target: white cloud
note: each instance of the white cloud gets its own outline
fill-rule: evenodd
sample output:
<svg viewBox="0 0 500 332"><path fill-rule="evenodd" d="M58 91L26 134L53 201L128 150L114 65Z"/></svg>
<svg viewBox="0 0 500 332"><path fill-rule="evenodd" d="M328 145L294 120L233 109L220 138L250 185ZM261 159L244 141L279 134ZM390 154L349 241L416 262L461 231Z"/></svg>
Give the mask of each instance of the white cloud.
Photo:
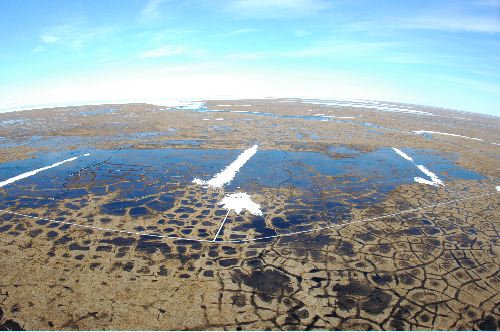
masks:
<svg viewBox="0 0 500 332"><path fill-rule="evenodd" d="M412 28L432 30L439 30L453 32L471 32L494 33L500 32L500 20L494 15L483 16L466 14L445 15L431 15L418 17L412 20L408 20L401 24L401 27L408 28Z"/></svg>
<svg viewBox="0 0 500 332"><path fill-rule="evenodd" d="M294 30L293 35L296 37L306 37L311 35L312 33L310 31L301 29L299 29L295 31Z"/></svg>
<svg viewBox="0 0 500 332"><path fill-rule="evenodd" d="M336 27L337 30L351 32L391 32L392 29L414 29L434 31L457 32L494 33L500 33L500 0L469 0L461 1L457 0L455 1L437 1L431 2L417 6L412 11L404 10L405 6L395 7L391 12L376 14L372 17L365 17L361 18L357 17L351 22L345 22Z"/></svg>
<svg viewBox="0 0 500 332"><path fill-rule="evenodd" d="M83 18L78 18L67 24L56 25L46 28L40 39L41 43L47 46L56 44L62 46L73 48L80 48L98 41L103 41L108 40L112 35L116 33L116 28L112 27L104 27L88 26Z"/></svg>
<svg viewBox="0 0 500 332"><path fill-rule="evenodd" d="M330 71L326 72L269 70L254 70L234 67L228 68L227 63L223 61L219 63L209 63L178 68L176 66L170 71L168 67L152 70L101 72L88 73L84 76L66 77L55 80L48 80L44 83L4 90L0 90L0 104L37 104L47 105L61 103L67 104L146 101L157 99L202 98L248 98L277 97L332 98L337 97L388 100L400 99L399 87L390 85L379 79L353 72ZM73 83L68 85L68 79Z"/></svg>
<svg viewBox="0 0 500 332"><path fill-rule="evenodd" d="M183 55L196 56L205 53L201 50L196 49L190 49L184 46L178 45L163 45L161 47L143 52L139 54L139 58L144 59L150 58L165 57L175 56L179 55Z"/></svg>
<svg viewBox="0 0 500 332"><path fill-rule="evenodd" d="M227 5L227 9L236 15L245 17L266 18L287 17L285 18L296 17L301 17L314 15L330 7L330 3L324 0L234 0Z"/></svg>
<svg viewBox="0 0 500 332"><path fill-rule="evenodd" d="M392 48L399 45L397 42L364 42L344 40L344 41L325 42L306 48L293 50L271 51L236 53L232 53L228 55L228 58L235 60L259 60L273 57L294 58L305 58L324 57L345 56L354 57L360 55L373 55L380 50Z"/></svg>
<svg viewBox="0 0 500 332"><path fill-rule="evenodd" d="M45 34L41 36L41 39L42 43L50 44L58 42L61 39L58 37L53 35L47 34Z"/></svg>
<svg viewBox="0 0 500 332"><path fill-rule="evenodd" d="M400 26L404 28L412 28L453 32L468 32L491 33L496 33L500 32L500 0L475 0L473 1L464 1L436 2L433 7L417 12L411 17L406 17L401 19Z"/></svg>
<svg viewBox="0 0 500 332"><path fill-rule="evenodd" d="M451 76L443 75L439 75L427 74L427 76L433 79L450 82L462 85L468 86L469 88L477 90L491 94L500 95L500 84L497 84L479 80Z"/></svg>
<svg viewBox="0 0 500 332"><path fill-rule="evenodd" d="M143 52L138 56L141 58L146 58L165 57L172 56L181 54L185 51L184 47L179 46L175 46L167 45L156 49Z"/></svg>
<svg viewBox="0 0 500 332"><path fill-rule="evenodd" d="M448 55L433 53L422 53L416 54L413 52L410 53L402 51L404 52L394 52L391 54L384 57L383 61L394 63L414 65L436 65L461 68L465 67L464 62L469 62L473 60L472 58L464 56L458 55Z"/></svg>
<svg viewBox="0 0 500 332"><path fill-rule="evenodd" d="M165 0L149 0L148 2L139 13L141 20L146 21L152 21L157 19L161 17L162 16L161 5L161 4L165 2Z"/></svg>
<svg viewBox="0 0 500 332"><path fill-rule="evenodd" d="M344 55L351 56L366 55L377 51L383 49L391 48L399 44L395 42L367 42L351 41L347 40L343 41L326 42L322 45L298 50L281 52L277 55L285 57L291 57L295 58L306 57L334 56L339 55L346 56Z"/></svg>
<svg viewBox="0 0 500 332"><path fill-rule="evenodd" d="M237 29L229 31L222 33L216 34L217 37L227 37L236 36L244 34L256 32L258 31L257 29L247 28L243 28L241 29Z"/></svg>
<svg viewBox="0 0 500 332"><path fill-rule="evenodd" d="M500 0L475 0L478 4L488 6L492 6L498 8L496 9L500 8Z"/></svg>
<svg viewBox="0 0 500 332"><path fill-rule="evenodd" d="M238 53L231 53L227 55L227 58L231 60L241 61L258 60L269 58L273 54L269 52L240 52Z"/></svg>

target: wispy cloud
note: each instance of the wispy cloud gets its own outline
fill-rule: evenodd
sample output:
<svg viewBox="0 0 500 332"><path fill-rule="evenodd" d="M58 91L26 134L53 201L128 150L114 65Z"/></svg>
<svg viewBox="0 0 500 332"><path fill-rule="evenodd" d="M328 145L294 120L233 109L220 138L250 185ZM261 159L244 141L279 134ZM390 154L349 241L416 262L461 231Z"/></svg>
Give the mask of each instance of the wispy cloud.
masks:
<svg viewBox="0 0 500 332"><path fill-rule="evenodd" d="M70 23L52 26L45 29L45 32L41 33L40 40L41 44L46 46L53 45L74 48L80 48L92 43L99 41L109 40L109 39L117 30L113 27L99 27L93 26L91 27L85 24L85 20L83 18L79 18ZM38 51L44 48L37 47Z"/></svg>
<svg viewBox="0 0 500 332"><path fill-rule="evenodd" d="M500 0L475 0L477 3L483 5L496 7L498 9L500 6Z"/></svg>
<svg viewBox="0 0 500 332"><path fill-rule="evenodd" d="M265 59L277 54L270 52L238 52L234 53L231 53L227 55L228 60L243 61L252 61Z"/></svg>
<svg viewBox="0 0 500 332"><path fill-rule="evenodd" d="M354 56L365 55L379 51L379 50L391 48L400 44L396 42L363 42L347 40L328 42L318 46L298 50L281 52L279 55L285 57L309 57L330 56L343 55Z"/></svg>
<svg viewBox="0 0 500 332"><path fill-rule="evenodd" d="M313 33L310 31L302 29L298 29L293 32L293 35L300 38L309 36Z"/></svg>
<svg viewBox="0 0 500 332"><path fill-rule="evenodd" d="M455 0L453 1L425 1L419 6L410 11L404 10L405 6L400 6L395 10L376 14L372 17L366 16L344 16L345 20L339 24L334 26L335 31L353 33L357 32L366 33L392 33L401 29L413 29L434 31L455 32L500 33L500 0Z"/></svg>
<svg viewBox="0 0 500 332"><path fill-rule="evenodd" d="M139 54L139 58L144 59L152 58L167 57L182 55L197 56L203 54L203 50L197 49L191 49L181 45L165 45L151 50L145 51Z"/></svg>
<svg viewBox="0 0 500 332"><path fill-rule="evenodd" d="M500 95L500 84L493 83L485 81L466 78L462 77L458 77L447 75L440 75L426 74L427 77L438 80L443 81L450 82L458 84L467 86L473 89L477 90L491 94Z"/></svg>
<svg viewBox="0 0 500 332"><path fill-rule="evenodd" d="M41 42L46 44L50 44L58 42L60 39L61 38L50 34L45 34L41 36Z"/></svg>
<svg viewBox="0 0 500 332"><path fill-rule="evenodd" d="M495 72L495 68L492 69L488 71L484 70L468 70L468 72L485 77L493 78L499 80L500 78L500 74L497 74L496 70Z"/></svg>
<svg viewBox="0 0 500 332"><path fill-rule="evenodd" d="M287 58L304 58L348 56L348 57L365 56L368 54L373 55L381 50L388 49L398 46L400 43L392 42L362 42L356 41L344 40L342 41L326 42L309 47L292 50L268 51L237 53L232 53L228 55L228 58L235 60L260 60L268 58L274 58L278 57Z"/></svg>
<svg viewBox="0 0 500 332"><path fill-rule="evenodd" d="M193 36L199 33L199 30L189 29L168 29L157 28L155 29L147 29L136 32L128 35L127 38L139 41L143 43L146 41L151 45L177 44L193 38Z"/></svg>
<svg viewBox="0 0 500 332"><path fill-rule="evenodd" d="M473 1L462 1L438 2L431 8L425 9L421 12L414 15L414 17L406 17L401 22L401 27L454 32L467 32L490 33L496 33L500 32L500 0L475 0Z"/></svg>
<svg viewBox="0 0 500 332"><path fill-rule="evenodd" d="M139 58L145 59L146 58L167 57L172 56L179 55L185 52L185 48L181 46L178 46L166 45L159 48L143 52L139 55Z"/></svg>
<svg viewBox="0 0 500 332"><path fill-rule="evenodd" d="M331 7L330 2L323 0L245 0L233 0L227 4L227 9L236 15L244 17L263 18L275 18L284 17L288 18L297 17L311 16Z"/></svg>
<svg viewBox="0 0 500 332"><path fill-rule="evenodd" d="M463 68L463 63L472 61L470 57L459 55L448 55L432 53L420 53L416 54L412 52L397 51L392 54L388 55L384 57L384 61L393 63L413 65L434 65L454 67L458 67Z"/></svg>
<svg viewBox="0 0 500 332"><path fill-rule="evenodd" d="M453 32L471 32L494 33L500 33L500 19L492 15L477 15L465 14L443 15L433 15L420 16L412 20L407 20L399 26L406 28L410 28L432 30L437 30Z"/></svg>
<svg viewBox="0 0 500 332"><path fill-rule="evenodd" d="M141 20L144 21L153 21L158 19L162 16L161 5L161 4L165 2L167 0L149 0L145 6L142 9L139 14Z"/></svg>
<svg viewBox="0 0 500 332"><path fill-rule="evenodd" d="M239 35L257 32L259 31L257 29L249 28L241 28L243 29L238 29L232 30L214 35L217 37L226 37L239 36Z"/></svg>

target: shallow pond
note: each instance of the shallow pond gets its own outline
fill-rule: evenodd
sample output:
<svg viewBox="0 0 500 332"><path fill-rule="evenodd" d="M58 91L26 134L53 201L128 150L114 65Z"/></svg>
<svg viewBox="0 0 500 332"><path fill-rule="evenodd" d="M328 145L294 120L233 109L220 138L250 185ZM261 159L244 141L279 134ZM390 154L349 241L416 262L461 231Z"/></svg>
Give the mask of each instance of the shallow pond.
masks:
<svg viewBox="0 0 500 332"><path fill-rule="evenodd" d="M136 218L151 219L151 231L163 234L176 231L187 236L211 238L225 212L218 204L222 198L191 182L195 177L204 180L210 179L234 161L242 151L236 150L193 149L131 149L90 151L90 156L82 156L88 151L73 151L39 154L34 158L0 164L0 181L76 156L78 159L44 171L0 188L1 207L21 212L25 209L39 208L60 216L88 207L91 200L104 199L98 211L88 218L99 219L105 225L113 217L127 217L127 223L118 225L125 229L141 230L146 228L134 224ZM244 164L231 182L223 188L226 193L243 191L253 196L274 190L284 203L279 209L279 216L275 214L276 206L266 201L259 202L264 216L252 216L248 213L228 218L227 226L232 233L226 238L235 239L245 237L248 232L253 232L254 236L267 236L338 223L350 218L352 208L365 208L378 204L398 185L413 183L415 176L426 177L416 167L389 148L383 148L367 153L341 146L329 148L328 154L313 152L260 150ZM423 164L446 183L457 179L478 180L483 176L457 166L451 161L430 150L404 149L405 153L412 156L416 164ZM206 227L196 235L191 234L202 223L206 223ZM162 227L171 223L174 227Z"/></svg>

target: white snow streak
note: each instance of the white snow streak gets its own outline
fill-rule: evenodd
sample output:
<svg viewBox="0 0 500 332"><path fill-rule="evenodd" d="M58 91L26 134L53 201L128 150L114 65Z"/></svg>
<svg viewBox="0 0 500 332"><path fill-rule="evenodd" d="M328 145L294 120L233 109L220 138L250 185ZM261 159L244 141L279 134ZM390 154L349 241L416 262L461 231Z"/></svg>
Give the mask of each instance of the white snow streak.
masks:
<svg viewBox="0 0 500 332"><path fill-rule="evenodd" d="M422 172L431 178L431 181L425 179L420 177L414 177L414 181L418 183L426 184L434 186L440 186L440 185L444 186L444 183L439 179L437 175L426 168L425 166L421 165L416 165L413 160L413 158L409 156L398 148L393 148L393 150L405 159L411 162Z"/></svg>
<svg viewBox="0 0 500 332"><path fill-rule="evenodd" d="M243 192L244 193L235 193L225 196L219 204L224 206L222 207L228 210L234 210L238 214L244 210L246 210L252 214L258 216L262 216L262 212L260 209L260 205L252 201L248 194Z"/></svg>
<svg viewBox="0 0 500 332"><path fill-rule="evenodd" d="M4 181L0 182L0 187L10 184L17 181L34 175L45 170L59 166L67 162L70 162L78 159L78 155L77 157L73 157L59 162L54 163L54 164L37 169L27 172L21 174L14 177L8 179ZM89 154L88 153L83 155L84 156L88 156Z"/></svg>
<svg viewBox="0 0 500 332"><path fill-rule="evenodd" d="M201 185L205 185L214 188L221 188L226 184L232 181L236 174L239 170L257 151L259 145L254 145L239 155L237 159L214 177L208 181L204 181L200 179L196 178L192 181L195 183Z"/></svg>
<svg viewBox="0 0 500 332"><path fill-rule="evenodd" d="M405 159L411 161L413 161L413 158L409 156L399 149L398 148L394 148L392 149Z"/></svg>
<svg viewBox="0 0 500 332"><path fill-rule="evenodd" d="M365 100L351 100L347 99L343 100L316 100L306 99L301 101L303 103L314 104L323 106L346 107L359 108L372 109L382 111L391 112L412 114L417 115L436 116L434 113L418 110L408 105L400 105L393 103L388 103L375 101Z"/></svg>
<svg viewBox="0 0 500 332"><path fill-rule="evenodd" d="M429 181L420 177L414 177L414 180L417 182L436 186L441 185L443 185L443 182L438 178L436 174L427 169L425 166L421 165L416 165L421 171L431 178L432 181Z"/></svg>
<svg viewBox="0 0 500 332"><path fill-rule="evenodd" d="M469 137L461 135L448 133L439 132L433 131L420 130L418 131L413 131L414 133L419 134L424 134L426 133L431 134L435 134L449 136L457 137L474 140L480 141L484 141L484 140L479 138Z"/></svg>

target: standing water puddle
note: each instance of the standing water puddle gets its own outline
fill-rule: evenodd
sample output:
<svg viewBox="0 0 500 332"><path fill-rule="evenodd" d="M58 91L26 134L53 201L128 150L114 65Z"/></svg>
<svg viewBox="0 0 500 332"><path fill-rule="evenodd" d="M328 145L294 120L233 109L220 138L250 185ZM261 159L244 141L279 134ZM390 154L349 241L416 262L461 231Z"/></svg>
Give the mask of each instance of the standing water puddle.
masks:
<svg viewBox="0 0 500 332"><path fill-rule="evenodd" d="M186 110L195 112L206 113L235 113L248 114L261 117L270 117L282 119L298 119L316 121L328 121L340 123L346 123L364 126L366 127L373 128L381 129L389 131L402 132L406 132L401 130L382 126L371 123L349 120L347 119L337 118L323 114L309 115L292 115L272 113L256 111L244 111L226 110L208 109L207 107L200 105L196 105L191 107L177 107L170 109L161 109L164 110ZM318 138L311 138L314 139L320 139Z"/></svg>
<svg viewBox="0 0 500 332"><path fill-rule="evenodd" d="M235 160L242 151L239 150L181 149L123 149L118 151L106 150L93 151L89 156L81 156L87 151L77 151L40 154L36 158L0 164L0 181L79 155L78 159L44 171L0 188L1 208L31 215L43 216L54 220L73 220L78 223L100 227L200 239L212 239L227 212L218 204L226 193L247 192L261 207L264 216L254 216L246 212L239 215L231 214L221 234L224 239L238 239L268 236L339 223L350 218L352 208L364 209L377 204L399 185L413 183L413 177L423 175L416 167L387 147L366 153L343 147L331 147L329 155L313 152L260 150L242 167L233 180L221 190L210 189L193 183L194 178L208 180ZM424 164L445 182L457 179L480 180L482 176L462 168L430 150L404 149L419 164ZM37 223L55 227L66 227L39 219Z"/></svg>

